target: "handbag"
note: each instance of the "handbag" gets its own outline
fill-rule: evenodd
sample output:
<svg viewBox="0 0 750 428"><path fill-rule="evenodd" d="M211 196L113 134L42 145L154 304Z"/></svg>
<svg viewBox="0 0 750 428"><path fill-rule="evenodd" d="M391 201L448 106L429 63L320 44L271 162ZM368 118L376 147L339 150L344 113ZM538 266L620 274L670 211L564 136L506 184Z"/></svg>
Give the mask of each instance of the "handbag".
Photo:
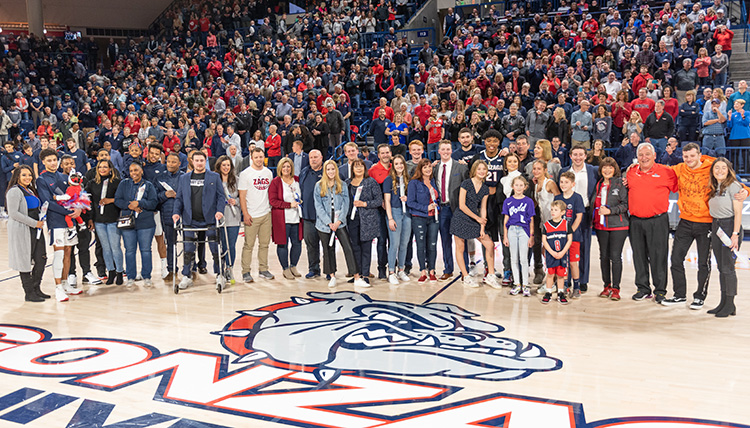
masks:
<svg viewBox="0 0 750 428"><path fill-rule="evenodd" d="M117 228L120 229L126 229L126 230L135 228L135 218L133 214L121 214L117 222Z"/></svg>

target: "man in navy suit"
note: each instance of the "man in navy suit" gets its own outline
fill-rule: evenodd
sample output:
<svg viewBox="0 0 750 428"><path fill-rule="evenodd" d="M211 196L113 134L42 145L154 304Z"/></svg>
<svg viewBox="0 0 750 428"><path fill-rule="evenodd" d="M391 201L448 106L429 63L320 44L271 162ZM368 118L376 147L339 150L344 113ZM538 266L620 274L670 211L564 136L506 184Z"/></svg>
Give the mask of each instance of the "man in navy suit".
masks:
<svg viewBox="0 0 750 428"><path fill-rule="evenodd" d="M184 227L193 228L205 228L222 219L226 204L226 200L222 182L219 174L206 170L206 155L202 152L194 152L193 157L193 171L182 175L179 179L179 184L174 204L172 220L176 222L182 217ZM206 237L215 239L217 231L212 229L205 232L185 232L183 277L179 285L182 290L192 285L191 273L195 257L196 240L203 241ZM219 270L219 255L217 242L211 242L209 246L214 260L214 272L217 276L223 274Z"/></svg>
<svg viewBox="0 0 750 428"><path fill-rule="evenodd" d="M345 181L351 177L351 168L350 163L359 158L359 148L357 144L353 142L350 142L344 145L344 151L345 157L342 161L342 164L339 168L339 175L342 181ZM365 159L364 162L366 170L370 171L369 170L372 165L370 161Z"/></svg>
<svg viewBox="0 0 750 428"><path fill-rule="evenodd" d="M292 160L294 167L293 169L295 177L299 178L302 170L310 165L309 160L309 155L302 150L303 146L303 142L300 140L295 140L292 144L292 152L287 155Z"/></svg>
<svg viewBox="0 0 750 428"><path fill-rule="evenodd" d="M580 287L582 294L587 291L589 276L589 271L592 227L592 213L595 200L596 186L598 178L598 167L585 163L586 157L586 149L582 146L575 146L570 150L571 166L562 169L561 174L566 171L571 171L576 175L575 184L575 192L580 194L583 199L586 210L583 220L580 227L583 235L583 239L580 250Z"/></svg>
<svg viewBox="0 0 750 428"><path fill-rule="evenodd" d="M450 226L453 214L458 210L460 185L470 176L467 166L460 163L452 158L452 146L450 140L440 140L438 152L441 159L435 163L433 169L433 177L436 177L436 184L440 192L439 201L440 206L439 213L439 227L443 253L444 271L439 280L447 280L452 278L454 265L452 245L454 240L450 232Z"/></svg>

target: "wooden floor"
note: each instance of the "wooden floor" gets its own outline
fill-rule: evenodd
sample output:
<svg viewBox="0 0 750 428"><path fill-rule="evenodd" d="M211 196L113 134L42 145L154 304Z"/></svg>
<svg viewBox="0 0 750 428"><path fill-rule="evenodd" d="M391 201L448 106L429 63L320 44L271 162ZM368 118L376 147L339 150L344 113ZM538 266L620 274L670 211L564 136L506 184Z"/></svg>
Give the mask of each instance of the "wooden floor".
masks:
<svg viewBox="0 0 750 428"><path fill-rule="evenodd" d="M375 279L371 289L359 290L372 300L364 312L382 307L384 302L407 302L416 315L425 302L451 304L478 315L477 319L504 327L505 331L479 336L495 336L539 345L554 365L514 380L484 380L482 376L414 375L432 363L428 353L404 345L404 352L384 353L373 358L362 349L341 374L333 369L308 373L266 358L254 367L252 362L233 363L245 322L256 321L264 314L249 312L232 326L240 311L251 311L294 299L296 309L320 300L322 295L307 296L308 292L353 291L349 283L329 291L326 280L283 280L273 244L269 255L276 280L258 280L252 284L237 284L217 295L212 275L203 275L194 287L176 295L159 279L153 289L107 286L72 297L69 302L25 303L17 273L9 270L5 254L13 244L0 247L0 350L0 394L0 426L59 427L104 426L135 418L143 426L166 427L222 426L239 427L322 426L360 427L377 426L502 426L517 428L620 426L657 427L750 426L750 370L747 363L750 350L750 299L747 264L738 263L739 289L737 316L720 320L705 313L718 302L718 272L713 270L706 309L693 312L685 306L667 308L650 301L634 302L629 297L635 292L631 252L626 244L622 301L616 302L596 297L601 288L598 259L592 262L590 292L567 306L541 304L539 296L528 298L509 296L508 289L464 288L460 282L418 285L415 278L397 287ZM291 322L280 315L269 323L278 328L265 347L291 343L299 353L299 363L309 363L318 348L343 354L344 343L296 339L282 333L285 325L340 318L321 304L293 314ZM169 363L151 371L141 361L174 352L180 367L169 373ZM689 297L696 285L695 246L686 261ZM53 294L51 266L45 273L43 290ZM97 338L87 342L59 342L57 338ZM469 365L483 371L488 368L480 357ZM379 368L357 373L359 364L374 364ZM510 357L510 365L539 359ZM7 231L1 224L0 242L7 243ZM336 329L330 326L323 338L335 336ZM470 324L461 322L455 330L465 332ZM212 334L223 330L234 330L233 336ZM473 318L459 314L452 322ZM307 267L304 250L300 267ZM119 368L136 363L130 371ZM599 254L594 238L593 254Z"/></svg>

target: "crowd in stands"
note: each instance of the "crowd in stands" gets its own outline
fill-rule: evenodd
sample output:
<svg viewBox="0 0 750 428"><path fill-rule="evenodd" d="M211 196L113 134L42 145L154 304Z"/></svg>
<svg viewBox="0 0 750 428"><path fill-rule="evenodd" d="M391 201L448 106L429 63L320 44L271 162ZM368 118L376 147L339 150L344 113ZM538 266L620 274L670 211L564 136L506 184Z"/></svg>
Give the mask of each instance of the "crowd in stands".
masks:
<svg viewBox="0 0 750 428"><path fill-rule="evenodd" d="M744 109L750 98L745 81L731 82L728 70L734 34L723 0L708 3L614 2L607 4L560 1L559 7L511 3L501 12L493 5L485 17L475 10L463 17L450 8L442 28L447 36L436 46L415 46L397 31L400 17L416 5L400 0L368 2L334 0L308 5L308 12L290 18L278 4L178 1L163 15L149 38L114 41L100 53L94 41L66 41L23 36L5 38L0 54L0 140L3 144L0 186L17 185L28 172L36 180L39 200L49 203L47 222L55 245L55 278L63 295L77 291L68 278L72 246L87 248L85 233L61 220L83 214L55 203L73 169L84 174L95 201L110 206L88 212L102 250L95 276L79 257L88 281L150 280L150 244L156 235L164 278L178 275L171 261L176 221L186 215L204 226L225 218L226 207L233 207L228 241L236 240L241 222L245 224L242 277L249 282L255 236L263 253L272 237L287 278L296 278L302 239L312 260L323 247L324 272L335 287L334 234L345 250L348 271L357 286L368 286L372 240L377 238L378 277L396 284L409 278L413 233L421 270L419 281L437 280L435 261L439 234L444 252L444 281L454 275L451 230L467 251L456 262L470 287L475 239L504 242L502 282L528 296L527 249L533 248L534 282L541 284L553 250L563 259L568 247L551 250L539 237L543 226L559 220L545 203L560 196L567 208L559 213L571 223L572 238L558 236L581 260L580 268L570 259L571 279L558 288L562 297L576 297L587 290L592 228L603 201L595 196L596 185L639 170L650 171L645 151L661 164L678 168L689 155L730 156L727 147L750 147L750 119ZM651 296L647 269L665 276L654 278L657 302L686 300L682 294L666 300L666 263L658 270L645 250L646 283L640 276L638 299ZM215 170L225 189L203 205L193 189L215 178ZM206 261L186 258L181 286L190 287L192 269L205 272ZM715 161L744 174L749 159L737 148L730 161ZM619 297L619 280L606 276L604 297ZM700 223L711 225L707 191L702 194ZM120 235L126 245L126 265L115 263ZM487 284L496 287L493 262L486 254ZM121 230L100 229L97 219L108 225L131 221ZM260 277L274 278L260 253ZM466 181L454 183L447 176L455 167ZM136 247L143 257L141 275L136 274ZM701 308L706 294L697 293L692 306ZM411 232L389 237L408 222ZM626 221L610 230L634 230ZM320 267L310 266L308 276L320 276ZM664 189L678 191L677 178ZM583 221L570 214L580 208ZM727 191L720 183L715 198ZM613 248L625 243L620 233ZM662 216L661 205L651 217ZM113 188L98 187L106 180Z"/></svg>

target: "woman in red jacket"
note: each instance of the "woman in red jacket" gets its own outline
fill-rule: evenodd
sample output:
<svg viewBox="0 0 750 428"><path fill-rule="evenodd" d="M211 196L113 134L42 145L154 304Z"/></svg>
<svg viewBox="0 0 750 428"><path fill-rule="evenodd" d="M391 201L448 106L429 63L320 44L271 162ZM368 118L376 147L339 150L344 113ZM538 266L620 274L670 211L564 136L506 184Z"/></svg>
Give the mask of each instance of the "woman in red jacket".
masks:
<svg viewBox="0 0 750 428"><path fill-rule="evenodd" d="M279 162L281 158L281 138L279 134L277 134L277 125L269 125L269 136L266 138L264 146L266 150L266 154L268 158L268 167L276 167Z"/></svg>
<svg viewBox="0 0 750 428"><path fill-rule="evenodd" d="M624 125L630 118L632 111L630 103L628 101L628 95L627 90L621 90L616 95L616 99L612 106L612 117L613 125L611 141L615 142L623 140L622 129Z"/></svg>
<svg viewBox="0 0 750 428"><path fill-rule="evenodd" d="M272 218L272 238L277 247L277 255L284 270L283 274L286 279L293 279L301 276L296 267L301 255L301 241L303 237L303 225L299 205L301 192L297 178L294 173L294 165L292 160L285 157L280 160L277 167L277 176L271 182L268 189Z"/></svg>

